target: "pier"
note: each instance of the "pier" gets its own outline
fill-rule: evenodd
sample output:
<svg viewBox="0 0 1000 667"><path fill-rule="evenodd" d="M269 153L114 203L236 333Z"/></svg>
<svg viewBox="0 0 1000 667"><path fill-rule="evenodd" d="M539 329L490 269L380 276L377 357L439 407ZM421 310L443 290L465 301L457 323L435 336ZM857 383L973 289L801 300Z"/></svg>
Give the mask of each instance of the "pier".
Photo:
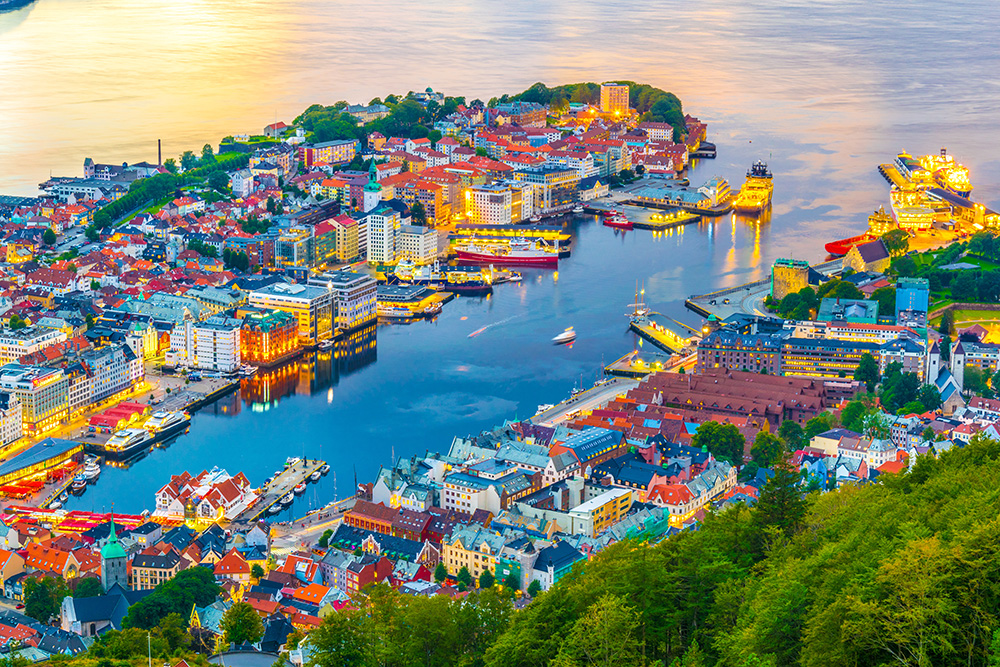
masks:
<svg viewBox="0 0 1000 667"><path fill-rule="evenodd" d="M249 522L257 520L266 516L268 510L277 503L283 497L293 492L294 488L302 483L308 483L309 477L327 463L321 460L315 460L303 459L294 465L287 467L273 480L264 487L263 492L255 503L233 518L232 523Z"/></svg>
<svg viewBox="0 0 1000 667"><path fill-rule="evenodd" d="M654 312L644 317L631 319L629 328L643 338L662 350L671 354L677 353L700 338L700 332L669 317Z"/></svg>
<svg viewBox="0 0 1000 667"><path fill-rule="evenodd" d="M593 410L605 404L619 395L624 394L639 384L638 380L616 377L603 384L599 384L568 399L532 417L529 421L535 424L551 427L569 418L579 412Z"/></svg>

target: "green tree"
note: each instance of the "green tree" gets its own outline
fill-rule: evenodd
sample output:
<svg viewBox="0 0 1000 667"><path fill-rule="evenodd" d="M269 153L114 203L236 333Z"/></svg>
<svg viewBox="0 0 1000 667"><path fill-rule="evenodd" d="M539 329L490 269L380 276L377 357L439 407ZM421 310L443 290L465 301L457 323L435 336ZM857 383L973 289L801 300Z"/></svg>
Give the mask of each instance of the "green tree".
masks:
<svg viewBox="0 0 1000 667"><path fill-rule="evenodd" d="M952 280L951 287L951 293L953 298L958 301L975 301L978 293L977 286L978 272L966 270L961 272Z"/></svg>
<svg viewBox="0 0 1000 667"><path fill-rule="evenodd" d="M803 428L796 422L790 419L785 419L782 423L778 430L777 435L786 445L791 452L802 448L805 442Z"/></svg>
<svg viewBox="0 0 1000 667"><path fill-rule="evenodd" d="M8 325L11 329L15 331L24 329L28 326L28 322L17 314L13 314L9 320Z"/></svg>
<svg viewBox="0 0 1000 667"><path fill-rule="evenodd" d="M784 457L788 453L779 438L765 431L762 431L757 434L751 449L751 455L754 462L760 467L769 468Z"/></svg>
<svg viewBox="0 0 1000 667"><path fill-rule="evenodd" d="M717 459L726 461L738 468L742 466L745 447L745 438L734 424L723 424L713 421L708 421L701 424L696 431L692 441L692 446L711 452Z"/></svg>
<svg viewBox="0 0 1000 667"><path fill-rule="evenodd" d="M208 178L208 185L220 193L225 193L228 189L229 179L225 172L221 171L215 171L210 174Z"/></svg>
<svg viewBox="0 0 1000 667"><path fill-rule="evenodd" d="M804 438L808 443L813 437L833 428L834 424L832 415L827 412L823 412L807 421L804 430Z"/></svg>
<svg viewBox="0 0 1000 667"><path fill-rule="evenodd" d="M922 405L925 410L930 411L939 409L942 405L941 395L935 386L930 384L923 384L918 391L917 399Z"/></svg>
<svg viewBox="0 0 1000 667"><path fill-rule="evenodd" d="M411 215L413 224L421 226L426 226L427 222L427 217L426 210L422 202L416 201L411 208Z"/></svg>
<svg viewBox="0 0 1000 667"><path fill-rule="evenodd" d="M628 605L624 597L612 594L605 594L595 601L573 625L552 663L553 667L572 667L583 666L606 667L631 667L642 663L639 641L637 637L639 618L634 608Z"/></svg>
<svg viewBox="0 0 1000 667"><path fill-rule="evenodd" d="M358 619L352 612L328 614L319 627L312 631L309 636L309 642L314 649L310 664L315 667L344 667L350 665L363 665L376 664L367 659L370 653L374 653L376 647L366 639L367 630L376 620Z"/></svg>
<svg viewBox="0 0 1000 667"><path fill-rule="evenodd" d="M943 314L938 329L941 334L947 336L951 335L954 325L954 317L952 309L948 308Z"/></svg>
<svg viewBox="0 0 1000 667"><path fill-rule="evenodd" d="M881 239L890 255L894 257L905 255L909 248L909 234L905 231L901 229L894 229L882 236Z"/></svg>
<svg viewBox="0 0 1000 667"><path fill-rule="evenodd" d="M99 596L104 594L104 590L99 578L94 577L86 577L77 580L73 593L73 598L83 598Z"/></svg>
<svg viewBox="0 0 1000 667"><path fill-rule="evenodd" d="M327 548L329 545L329 541L333 534L332 529L327 529L321 536L318 543L319 547L323 548Z"/></svg>
<svg viewBox="0 0 1000 667"><path fill-rule="evenodd" d="M245 643L255 643L263 636L264 630L260 617L256 611L250 604L243 602L237 602L224 613L220 625L224 633L224 641L234 645Z"/></svg>
<svg viewBox="0 0 1000 667"><path fill-rule="evenodd" d="M199 567L193 567L180 572L170 579L160 584L149 594L131 606L123 623L124 627L150 629L158 625L164 617L172 613L178 613L185 617L189 616L192 606L205 606L215 601L221 590L217 583L211 570Z"/></svg>
<svg viewBox="0 0 1000 667"><path fill-rule="evenodd" d="M100 282L94 279L92 279L90 285L91 290L93 291L97 291L101 289L101 287Z"/></svg>
<svg viewBox="0 0 1000 667"><path fill-rule="evenodd" d="M180 160L181 162L181 167L186 171L193 169L198 166L198 159L193 151L185 151L181 156Z"/></svg>
<svg viewBox="0 0 1000 667"><path fill-rule="evenodd" d="M508 589L512 591L520 590L521 583L519 577L513 572L512 572L506 576L503 581L503 586Z"/></svg>
<svg viewBox="0 0 1000 667"><path fill-rule="evenodd" d="M47 577L43 577L39 579L28 579L24 585L24 614L44 624L48 623L49 619L58 615L62 600L69 592L64 580Z"/></svg>
<svg viewBox="0 0 1000 667"><path fill-rule="evenodd" d="M862 400L853 400L846 405L841 411L840 420L844 428L859 434L864 431L865 421L871 412L870 408Z"/></svg>
<svg viewBox="0 0 1000 667"><path fill-rule="evenodd" d="M984 395L990 390L986 383L986 378L982 370L974 366L966 366L964 370L964 376L963 389L965 393L975 395Z"/></svg>
<svg viewBox="0 0 1000 667"><path fill-rule="evenodd" d="M764 543L770 543L777 537L788 537L802 526L806 513L807 504L799 487L799 477L798 472L787 460L774 466L774 476L770 478L760 491L760 495L754 511L754 523L760 540Z"/></svg>
<svg viewBox="0 0 1000 667"><path fill-rule="evenodd" d="M456 579L459 583L464 584L468 587L473 583L473 578L468 568L463 565L457 574Z"/></svg>
<svg viewBox="0 0 1000 667"><path fill-rule="evenodd" d="M447 570L443 562L439 562L435 568L433 576L435 581L439 584L443 583L447 577Z"/></svg>
<svg viewBox="0 0 1000 667"><path fill-rule="evenodd" d="M176 160L173 158L169 158L164 161L163 166L170 173L175 175L178 171L178 166Z"/></svg>
<svg viewBox="0 0 1000 667"><path fill-rule="evenodd" d="M492 588L495 583L495 578L493 574L490 570L486 569L480 575L478 583L480 589L485 589Z"/></svg>
<svg viewBox="0 0 1000 667"><path fill-rule="evenodd" d="M57 239L55 232L50 228L46 228L42 235L42 239L45 244L51 246L56 243Z"/></svg>
<svg viewBox="0 0 1000 667"><path fill-rule="evenodd" d="M874 358L870 353L866 352L862 355L854 374L854 379L864 383L868 392L873 392L879 381L879 369L878 364Z"/></svg>
<svg viewBox="0 0 1000 667"><path fill-rule="evenodd" d="M205 144L202 149L201 156L201 165L206 166L210 165L216 161L216 158L212 146L209 144Z"/></svg>
<svg viewBox="0 0 1000 667"><path fill-rule="evenodd" d="M538 596L542 591L541 585L537 579L535 579L528 585L527 592L528 596L534 598Z"/></svg>
<svg viewBox="0 0 1000 667"><path fill-rule="evenodd" d="M261 565L256 563L251 567L251 571L250 573L252 578L259 581L264 577L266 573Z"/></svg>

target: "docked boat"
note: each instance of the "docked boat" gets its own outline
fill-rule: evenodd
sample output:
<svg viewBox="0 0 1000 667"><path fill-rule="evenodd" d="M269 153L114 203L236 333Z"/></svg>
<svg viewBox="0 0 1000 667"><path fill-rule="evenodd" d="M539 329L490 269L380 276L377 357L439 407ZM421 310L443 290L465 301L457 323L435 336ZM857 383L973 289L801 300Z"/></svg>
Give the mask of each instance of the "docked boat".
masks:
<svg viewBox="0 0 1000 667"><path fill-rule="evenodd" d="M292 503L294 499L294 494L290 493L281 498L279 501L281 505L286 506Z"/></svg>
<svg viewBox="0 0 1000 667"><path fill-rule="evenodd" d="M295 486L293 490L294 495L302 495L306 490L306 485L304 482Z"/></svg>
<svg viewBox="0 0 1000 667"><path fill-rule="evenodd" d="M322 475L318 469L317 471L313 472L309 477L309 481L314 483L319 481L322 476Z"/></svg>
<svg viewBox="0 0 1000 667"><path fill-rule="evenodd" d="M569 327L553 338L552 342L557 345L563 345L571 343L575 340L577 335L573 328L574 327Z"/></svg>
<svg viewBox="0 0 1000 667"><path fill-rule="evenodd" d="M124 459L129 458L151 444L154 436L144 428L126 428L115 432L104 446L105 455L115 459Z"/></svg>
<svg viewBox="0 0 1000 667"><path fill-rule="evenodd" d="M77 475L71 484L70 488L70 492L76 495L80 495L84 492L86 488L88 483L86 479L81 475Z"/></svg>
<svg viewBox="0 0 1000 667"><path fill-rule="evenodd" d="M578 205L573 207L572 211L577 214L582 213L584 212L584 208L582 205Z"/></svg>
<svg viewBox="0 0 1000 667"><path fill-rule="evenodd" d="M188 423L190 419L183 411L175 411L161 410L153 413L145 422L144 428L150 432L157 433L168 430L175 426Z"/></svg>
<svg viewBox="0 0 1000 667"><path fill-rule="evenodd" d="M282 511L281 505L276 503L270 506L267 511L267 515L276 515Z"/></svg>
<svg viewBox="0 0 1000 667"><path fill-rule="evenodd" d="M319 471L323 476L327 475L330 471L331 467L327 464L324 464L319 470Z"/></svg>
<svg viewBox="0 0 1000 667"><path fill-rule="evenodd" d="M469 241L454 246L454 250L460 260L478 263L486 263L504 266L510 266L557 267L559 258L558 249L537 242L520 239L512 241L508 244Z"/></svg>
<svg viewBox="0 0 1000 667"><path fill-rule="evenodd" d="M254 376L258 371L256 367L249 365L244 364L239 367L238 373L240 377L244 377L246 378Z"/></svg>
<svg viewBox="0 0 1000 667"><path fill-rule="evenodd" d="M334 341L331 339L324 339L318 344L318 348L325 351L334 348Z"/></svg>
<svg viewBox="0 0 1000 667"><path fill-rule="evenodd" d="M541 217L537 215L535 215L530 217L530 222L539 222L541 219Z"/></svg>
<svg viewBox="0 0 1000 667"><path fill-rule="evenodd" d="M409 308L394 306L385 306L378 303L376 308L378 317L390 319L410 319L416 316L414 314Z"/></svg>
<svg viewBox="0 0 1000 667"><path fill-rule="evenodd" d="M53 510L60 509L63 505L63 503L58 500L55 500L48 505L48 508Z"/></svg>
<svg viewBox="0 0 1000 667"><path fill-rule="evenodd" d="M59 501L63 503L67 502L69 498L69 497L68 493L63 492L59 497Z"/></svg>
<svg viewBox="0 0 1000 667"><path fill-rule="evenodd" d="M824 246L827 253L836 257L844 256L855 246L875 239L876 237L867 233L860 235L834 241L828 243Z"/></svg>
<svg viewBox="0 0 1000 667"><path fill-rule="evenodd" d="M95 461L91 460L85 466L82 474L88 482L94 480L99 476L101 471L100 467Z"/></svg>
<svg viewBox="0 0 1000 667"><path fill-rule="evenodd" d="M286 468L294 466L301 462L301 458L295 457L286 458L285 466Z"/></svg>
<svg viewBox="0 0 1000 667"><path fill-rule="evenodd" d="M618 229L629 230L633 229L633 223L621 212L616 210L608 213L604 216L602 223L606 226Z"/></svg>
<svg viewBox="0 0 1000 667"><path fill-rule="evenodd" d="M746 180L743 187L733 202L733 207L736 212L744 214L755 214L759 213L770 205L773 191L773 176L765 162L757 160L748 171Z"/></svg>
<svg viewBox="0 0 1000 667"><path fill-rule="evenodd" d="M555 407L554 404L542 404L538 405L536 414L540 414L545 412Z"/></svg>

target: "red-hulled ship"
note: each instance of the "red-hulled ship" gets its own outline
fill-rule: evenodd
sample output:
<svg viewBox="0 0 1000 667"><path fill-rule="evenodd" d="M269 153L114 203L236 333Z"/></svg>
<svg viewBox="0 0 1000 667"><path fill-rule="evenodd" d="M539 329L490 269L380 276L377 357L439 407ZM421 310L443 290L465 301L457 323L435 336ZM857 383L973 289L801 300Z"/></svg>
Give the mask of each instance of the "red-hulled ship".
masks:
<svg viewBox="0 0 1000 667"><path fill-rule="evenodd" d="M877 237L868 233L860 235L830 242L825 245L825 249L828 254L838 257L846 255L854 246L876 239Z"/></svg>
<svg viewBox="0 0 1000 667"><path fill-rule="evenodd" d="M558 252L544 245L540 246L534 242L520 240L511 242L510 245L469 242L461 244L454 247L457 257L461 260L476 263L488 263L503 266L557 267L559 257Z"/></svg>
<svg viewBox="0 0 1000 667"><path fill-rule="evenodd" d="M618 211L611 211L605 214L603 221L603 225L619 229L629 230L633 230L633 223L622 213Z"/></svg>

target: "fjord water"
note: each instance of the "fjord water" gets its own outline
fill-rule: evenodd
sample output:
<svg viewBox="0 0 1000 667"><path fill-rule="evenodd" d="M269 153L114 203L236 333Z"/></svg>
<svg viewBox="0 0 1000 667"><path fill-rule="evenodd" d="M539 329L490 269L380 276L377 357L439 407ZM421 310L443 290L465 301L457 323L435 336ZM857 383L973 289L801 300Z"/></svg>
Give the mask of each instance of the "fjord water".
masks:
<svg viewBox="0 0 1000 667"><path fill-rule="evenodd" d="M176 472L222 466L260 483L290 455L325 458L338 474L338 496L350 492L354 477L367 482L391 456L445 450L454 435L465 435L564 398L575 384L593 382L601 365L636 347L623 316L637 280L645 282L647 301L659 311L697 323L682 309L685 296L764 277L776 256L820 260L824 241L862 231L868 212L887 200L886 186L874 169L904 148L920 154L946 147L971 169L977 199L995 207L1000 197L996 110L1000 104L1000 55L994 42L975 29L999 24L1000 6L991 1L886 3L845 0L659 2L393 1L391 11L378 2L284 0L145 0L39 0L25 9L0 15L0 193L30 194L50 173L78 175L84 156L107 162L154 160L157 138L168 157L236 132L256 132L275 119L288 121L310 103L366 102L373 97L425 88L485 99L541 81L556 83L623 78L651 83L678 94L687 111L707 121L720 156L693 169L695 184L719 173L738 186L753 159L768 159L776 180L771 220L758 225L727 216L655 240L649 232L616 234L585 215L577 219L573 254L557 272L525 272L524 284L500 286L490 299L458 299L435 322L379 328L377 350L337 367L324 360L290 369L269 392L254 388L195 416L190 433L125 470L106 468L99 483L69 507L137 511L153 504L153 492ZM572 349L552 347L548 339L571 324L580 334ZM311 504L326 502L334 495L332 474L303 498ZM480 337L468 333L492 324Z"/></svg>

